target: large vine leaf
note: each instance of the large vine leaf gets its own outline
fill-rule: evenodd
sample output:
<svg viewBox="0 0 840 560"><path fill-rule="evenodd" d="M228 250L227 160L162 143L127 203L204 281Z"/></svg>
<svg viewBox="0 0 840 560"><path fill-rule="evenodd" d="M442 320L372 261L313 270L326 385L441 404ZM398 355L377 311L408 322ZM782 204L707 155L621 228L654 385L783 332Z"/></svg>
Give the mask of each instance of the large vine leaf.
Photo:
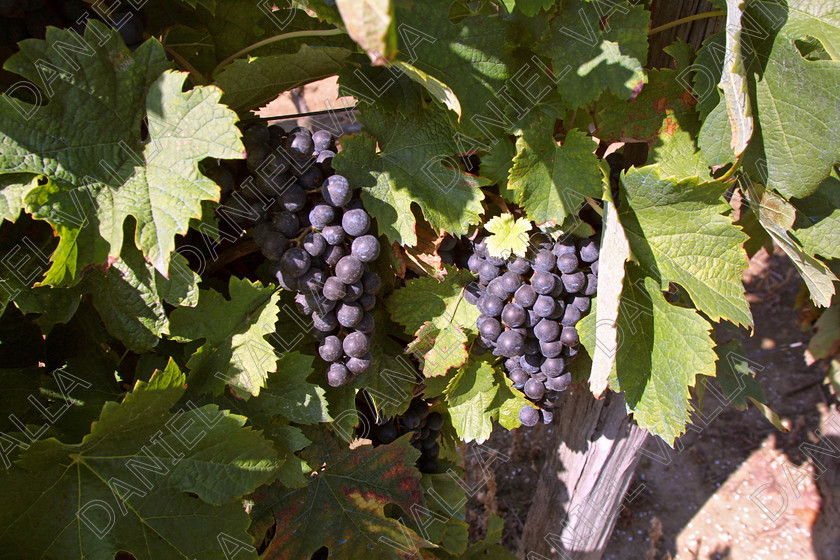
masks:
<svg viewBox="0 0 840 560"><path fill-rule="evenodd" d="M431 377L446 374L451 368L461 366L468 358L467 343L469 335L475 332L475 323L479 314L476 307L464 300L464 289L473 279L472 275L466 270L456 271L453 267L445 266L446 275L441 283L430 277L423 277L407 281L406 286L395 291L386 302L387 308L393 320L404 326L409 334L414 334L416 339L409 348L422 357L424 376Z"/></svg>
<svg viewBox="0 0 840 560"><path fill-rule="evenodd" d="M202 87L182 92L186 73L163 72L168 65L162 47L152 39L132 53L123 45L117 32L97 22L90 22L84 41L73 31L50 28L46 41L27 41L19 53L8 60L5 67L32 81L42 90L46 104L30 105L18 100L0 103L0 143L3 147L0 170L37 173L50 177L50 184L32 190L27 197L27 210L52 223L62 238L58 251L61 255L44 282L56 284L72 282L87 264L105 264L105 256L117 256L122 246L124 221L131 216L136 222L134 241L159 272L166 274L176 234L185 234L190 219L201 217L201 200L218 200L220 187L200 173L197 162L206 157L240 158L243 150L235 124L235 114L218 103L221 93L217 88ZM84 45L88 52L71 51L59 44ZM57 213L75 208L80 213L75 220ZM140 130L144 116L149 124L147 136ZM100 47L99 36L108 37Z"/></svg>
<svg viewBox="0 0 840 560"><path fill-rule="evenodd" d="M840 163L840 94L836 85L840 79L840 12L835 4L806 0L790 7L785 25L776 36L764 66L763 75L755 82L756 108L760 118L763 141L762 150L753 157L765 160L759 162L759 169L767 176L761 178L766 185L788 197L803 198L815 192L834 166ZM795 41L805 35L817 37L832 55L833 60L806 60L798 51Z"/></svg>
<svg viewBox="0 0 840 560"><path fill-rule="evenodd" d="M498 409L494 409L494 401L499 388L495 382L494 367L486 361L471 361L453 376L446 389L446 400L452 424L459 438L466 442L475 441L480 444L490 438L493 427L494 412L498 413Z"/></svg>
<svg viewBox="0 0 840 560"><path fill-rule="evenodd" d="M80 444L66 444L54 438L34 442L4 476L1 535L7 554L17 557L74 557L98 560L112 559L119 551L128 552L139 560L171 558L223 559L224 553L216 538L222 532L240 541L251 542L246 531L250 520L236 499L269 480L275 469L275 454L270 444L257 432L243 426L246 419L220 410L214 404L175 413L169 411L183 394L185 379L173 361L164 370L156 373L148 384L140 381L121 403L109 402L104 405L100 416Z"/></svg>
<svg viewBox="0 0 840 560"><path fill-rule="evenodd" d="M741 281L741 275L748 263L742 244L747 236L735 226L728 215L724 215L729 209L722 197L727 186L717 182L701 183L697 177L680 180L673 178L662 178L657 165L642 168L631 168L622 178L622 206L618 215L625 230L633 256L648 275L658 280L662 289L667 288L668 282L675 282L686 289L696 307L716 321L723 317L738 325L752 325L752 318Z"/></svg>
<svg viewBox="0 0 840 560"><path fill-rule="evenodd" d="M714 376L716 356L711 335L711 325L694 311L668 303L660 291L659 282L649 277L644 277L641 271L632 264L627 264L627 275L621 301L618 322L620 336L614 372L610 379L611 389L624 392L628 408L640 426L648 429L671 444L685 429L690 420L689 388L694 386L697 374Z"/></svg>
<svg viewBox="0 0 840 560"><path fill-rule="evenodd" d="M260 558L267 560L279 560L307 558L322 546L328 546L331 559L348 560L369 557L406 560L415 557L420 547L427 547L431 544L396 520L385 516L385 506L391 502L409 513L413 504L424 504L419 471L413 466L420 453L409 445L407 435L392 443L374 448L363 441L354 442L351 449L341 448L332 440L325 445L307 447L302 454L310 464L323 465L304 488L285 492L277 486L264 489L255 495L258 505L253 512L256 518L273 514L279 529Z"/></svg>
<svg viewBox="0 0 840 560"><path fill-rule="evenodd" d="M312 48L306 45L302 45L299 52L290 54L281 54L235 60L220 72L215 82L224 92L222 101L239 112L244 114L253 109L259 108L276 98L280 93L338 73L353 52L343 47L324 47Z"/></svg>
<svg viewBox="0 0 840 560"><path fill-rule="evenodd" d="M406 245L415 245L417 241L411 205L416 203L429 223L438 231L445 231L458 235L466 233L470 225L478 223L482 208L483 194L478 187L487 181L465 174L457 168L457 160L452 156L460 152L451 132L451 126L442 110L434 105L406 116L384 113L367 104L357 119L363 124L365 133L375 138L376 142L369 140L346 142L345 149L335 158L334 165L337 172L346 176L357 185L363 186L362 199L368 212L377 219L379 230L391 241ZM377 142L380 152L374 151Z"/></svg>
<svg viewBox="0 0 840 560"><path fill-rule="evenodd" d="M517 142L517 151L509 174L508 189L518 193L518 201L526 210L529 219L539 224L550 222L560 224L566 216L576 213L586 196L600 198L602 190L602 176L595 152L596 144L582 132L573 129L568 132L562 146L558 146L553 137L553 118L538 118L524 130Z"/></svg>
<svg viewBox="0 0 840 560"><path fill-rule="evenodd" d="M161 336L169 333L169 322L163 302L176 306L194 306L198 301L198 276L188 267L186 259L175 253L169 264L169 278L165 277L147 262L131 242L125 242L120 258L104 271L95 267L86 274L81 287L92 295L93 303L99 312L109 331L131 350L139 353L150 350L157 344Z"/></svg>
<svg viewBox="0 0 840 560"><path fill-rule="evenodd" d="M726 53L723 63L723 69L719 85L723 92L731 128L731 148L734 152L735 157L740 157L752 137L754 126L751 103L747 86L746 73L746 65L741 38L743 10L745 4L744 0L727 0L727 16L725 40L726 44Z"/></svg>
<svg viewBox="0 0 840 560"><path fill-rule="evenodd" d="M201 290L197 306L177 308L170 316L170 332L173 339L183 342L204 339L204 344L195 351L188 361L191 387L201 392L220 393L226 382L237 390L256 396L264 385L268 373L277 372L277 355L264 336L273 332L278 310L279 293L273 288L231 276L229 284L230 301L214 290Z"/></svg>
<svg viewBox="0 0 840 560"><path fill-rule="evenodd" d="M537 45L536 52L551 59L557 82L557 88L566 103L571 107L579 107L597 99L601 92L608 88L623 100L634 96L647 79L643 65L647 58L648 45L647 36L651 14L642 6L631 6L629 2L610 2L606 15L602 5L584 0L569 0L562 3L559 15L552 20L550 34Z"/></svg>
<svg viewBox="0 0 840 560"><path fill-rule="evenodd" d="M505 118L501 115L506 104L497 98L516 67L516 61L508 45L514 40L510 23L498 16L476 15L468 17L455 24L449 20L450 1L446 0L430 0L411 4L395 2L395 17L399 31L398 46L400 54L401 68L407 69L407 75L422 85L457 114L466 133L472 135L499 136L502 131L498 127L490 128L482 120L492 121Z"/></svg>
<svg viewBox="0 0 840 560"><path fill-rule="evenodd" d="M383 58L390 61L397 53L397 36L396 27L393 17L393 0L336 0L336 5L350 37L366 51L372 59Z"/></svg>

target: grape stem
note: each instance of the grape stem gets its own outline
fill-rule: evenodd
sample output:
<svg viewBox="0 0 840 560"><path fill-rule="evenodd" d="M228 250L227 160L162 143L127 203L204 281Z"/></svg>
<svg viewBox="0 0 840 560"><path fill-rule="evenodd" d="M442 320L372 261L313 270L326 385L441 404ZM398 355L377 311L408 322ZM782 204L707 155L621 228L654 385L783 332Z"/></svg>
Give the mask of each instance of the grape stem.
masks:
<svg viewBox="0 0 840 560"><path fill-rule="evenodd" d="M166 52L184 69L188 71L195 85L202 85L206 83L205 77L183 57L168 45L164 45Z"/></svg>
<svg viewBox="0 0 840 560"><path fill-rule="evenodd" d="M215 78L221 69L237 58L248 53L267 45L284 40L302 37L325 36L329 36L345 34L346 33L343 29L333 28L335 29L317 30L305 30L286 33L269 37L246 47L228 57L219 63L211 72L211 76Z"/></svg>
<svg viewBox="0 0 840 560"><path fill-rule="evenodd" d="M657 27L653 28L648 32L648 36L676 27L683 24L698 20L717 17L726 15L726 10L718 10L716 11L712 11L696 14L675 20Z"/></svg>

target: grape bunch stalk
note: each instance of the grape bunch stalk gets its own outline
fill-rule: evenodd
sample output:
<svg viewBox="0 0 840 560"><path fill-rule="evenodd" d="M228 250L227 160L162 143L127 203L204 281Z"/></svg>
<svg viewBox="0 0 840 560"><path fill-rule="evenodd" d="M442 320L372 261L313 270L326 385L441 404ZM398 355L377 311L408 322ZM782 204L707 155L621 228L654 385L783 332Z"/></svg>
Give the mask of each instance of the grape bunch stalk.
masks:
<svg viewBox="0 0 840 560"><path fill-rule="evenodd" d="M518 415L523 425L534 426L541 420L545 423L552 422L554 399L571 384L572 376L567 368L578 352L579 338L576 326L579 320L589 312L592 297L596 294L599 250L595 238L577 240L566 239L555 242L544 242L535 247L529 259L519 258L504 259L490 255L484 242L477 242L468 261L469 270L478 275L479 281L469 285L465 293L467 301L476 305L480 313L476 325L480 335L477 344L492 349L493 355L506 358L504 365L514 387L538 407L523 406Z"/></svg>
<svg viewBox="0 0 840 560"><path fill-rule="evenodd" d="M253 237L265 257L272 262L272 271L282 289L296 292L295 301L300 310L311 317L319 345L318 354L328 364L327 383L335 387L347 384L372 366L371 339L375 324L371 310L375 307L377 294L382 285L381 278L368 267L380 254L379 240L371 232L371 219L346 177L334 173L331 164L336 149L333 137L328 131L320 130L313 133L304 127L298 127L288 132L278 125L256 124L244 130L243 140L247 153L246 166L251 173L236 187L225 175L226 168L218 167L207 171L224 187L227 182L230 195L221 211L255 211L256 223L240 222L245 227L253 224ZM268 211L260 213L268 199Z"/></svg>

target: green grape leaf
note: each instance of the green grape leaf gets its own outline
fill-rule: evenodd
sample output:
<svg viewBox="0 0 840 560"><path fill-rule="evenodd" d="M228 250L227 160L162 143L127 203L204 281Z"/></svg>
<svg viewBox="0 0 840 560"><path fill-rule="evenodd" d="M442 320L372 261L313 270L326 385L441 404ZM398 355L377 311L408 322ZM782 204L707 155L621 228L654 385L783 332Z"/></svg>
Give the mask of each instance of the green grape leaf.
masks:
<svg viewBox="0 0 840 560"><path fill-rule="evenodd" d="M414 202L419 206L426 220L438 231L445 231L458 235L466 233L470 225L479 223L483 196L479 187L488 182L461 172L453 155L459 152L448 121L442 110L434 106L414 112L409 116L386 114L367 104L357 119L363 124L365 132L376 139L347 142L345 148L334 160L335 170L362 187L373 186L362 190L362 199L368 212L376 219L380 231L391 241L406 245L416 245L417 240L411 206ZM377 142L380 149L379 153L373 152ZM445 196L446 204L440 204Z"/></svg>
<svg viewBox="0 0 840 560"><path fill-rule="evenodd" d="M314 357L296 352L288 352L281 355L276 371L271 374L258 397L250 397L243 406L247 416L251 418L255 413L265 418L279 415L299 424L311 424L330 421L324 389L306 380L312 374Z"/></svg>
<svg viewBox="0 0 840 560"><path fill-rule="evenodd" d="M524 14L529 17L533 17L541 10L549 11L554 4L554 0L516 0L515 3L516 7Z"/></svg>
<svg viewBox="0 0 840 560"><path fill-rule="evenodd" d="M342 47L310 47L302 44L298 53L269 55L247 59L237 59L223 69L216 78L215 82L224 92L221 101L241 114L248 114L250 110L259 108L276 98L282 92L337 74L354 52Z"/></svg>
<svg viewBox="0 0 840 560"><path fill-rule="evenodd" d="M766 61L763 75L755 83L756 111L760 116L763 144L754 150L753 158L765 160L757 162L763 183L787 197L803 198L816 192L822 182L840 161L840 94L836 85L840 79L840 13L833 4L829 8L826 3L806 0L791 8L785 25L776 36ZM834 59L809 61L800 54L794 42L803 35L812 35L820 39Z"/></svg>
<svg viewBox="0 0 840 560"><path fill-rule="evenodd" d="M492 422L494 417L498 417L498 403L494 403L499 387L495 382L495 368L486 361L471 361L459 370L451 379L446 389L446 401L452 424L459 438L465 442L475 441L480 444L489 439L493 428Z"/></svg>
<svg viewBox="0 0 840 560"><path fill-rule="evenodd" d="M405 560L417 554L420 548L432 545L398 521L385 516L385 506L390 503L396 504L406 512L412 511L412 505L424 505L419 473L413 465L420 453L409 445L407 435L392 443L374 448L362 440L354 442L351 449L341 448L332 440L325 446L309 446L301 453L311 465L324 465L303 489L286 491L276 485L257 493L257 503L253 513L254 518L269 516L284 530L277 532L261 557L265 560L279 560L307 558L322 546L327 546L335 560L353 560L367 556L389 560Z"/></svg>
<svg viewBox="0 0 840 560"><path fill-rule="evenodd" d="M552 20L550 34L537 45L536 53L551 58L557 82L557 88L565 103L573 108L585 105L598 98L602 90L609 89L622 100L631 99L647 80L643 66L647 58L648 45L647 36L651 14L642 6L632 6L627 2L610 3L608 13L604 15L604 9L595 3L582 0L569 0L563 3L559 15Z"/></svg>
<svg viewBox="0 0 840 560"><path fill-rule="evenodd" d="M193 353L188 362L191 371L189 381L192 388L200 392L221 393L226 382L235 389L256 396L264 385L268 373L277 372L277 355L264 336L273 332L278 310L279 293L273 288L231 276L229 285L230 301L214 290L201 290L197 306L178 308L170 314L170 334L173 339L180 342L186 342L204 339L204 343Z"/></svg>
<svg viewBox="0 0 840 560"><path fill-rule="evenodd" d="M277 460L270 443L257 432L243 427L246 418L225 412L212 405L169 412L184 392L185 379L173 361L164 370L156 373L148 383L140 381L121 403L107 402L90 432L79 444L68 444L52 438L34 442L7 473L1 493L3 501L1 534L7 553L17 557L72 557L111 560L120 551L129 553L139 560L170 558L223 559L225 553L217 544L217 536L223 532L246 543L251 541L246 532L250 520L236 499L271 479Z"/></svg>
<svg viewBox="0 0 840 560"><path fill-rule="evenodd" d="M521 257L525 257L530 237L528 233L531 228L531 223L525 218L516 218L512 214L507 213L494 217L485 224L485 229L492 234L485 239L489 254L494 257L509 258L512 254Z"/></svg>
<svg viewBox="0 0 840 560"><path fill-rule="evenodd" d="M620 340L617 351L615 371L610 380L611 389L624 392L628 408L640 426L661 437L671 445L690 421L689 387L694 386L697 374L714 376L716 358L711 332L711 325L693 310L675 306L665 300L656 280L643 276L638 268L628 264L618 321Z"/></svg>
<svg viewBox="0 0 840 560"><path fill-rule="evenodd" d="M408 66L395 65L394 70L408 68L408 76L429 88L430 93L454 110L466 134L498 137L501 129L488 128L489 121L506 120L498 98L517 65L511 49L505 47L513 41L513 30L509 22L498 16L475 15L464 18L456 24L449 20L450 1L446 0L430 0L420 3L407 4L402 2L394 2L395 19L397 23L400 60ZM378 93L367 87L364 94L371 97Z"/></svg>
<svg viewBox="0 0 840 560"><path fill-rule="evenodd" d="M397 34L396 27L393 17L393 0L336 0L336 4L349 35L358 45L368 53L372 60L383 58L390 61L397 53Z"/></svg>
<svg viewBox="0 0 840 560"><path fill-rule="evenodd" d="M387 309L392 319L406 328L407 332L416 337L409 349L422 360L424 377L432 377L446 374L451 368L463 365L468 357L466 345L470 334L475 334L475 323L479 314L476 307L464 299L464 288L473 280L472 274L464 270L458 271L453 267L444 265L446 274L442 282L430 277L423 277L407 281L405 286L393 292L386 302Z"/></svg>
<svg viewBox="0 0 840 560"><path fill-rule="evenodd" d="M840 306L835 304L824 311L814 325L814 334L809 342L806 357L810 363L820 359L827 359L832 358L840 354Z"/></svg>
<svg viewBox="0 0 840 560"><path fill-rule="evenodd" d="M529 219L538 224L550 223L559 225L566 216L577 212L585 196L600 198L602 191L602 176L597 157L594 153L596 145L593 140L580 131L570 129L562 146L558 146L553 138L553 119L538 118L523 131L517 142L517 150L509 176L508 189L518 194L517 202L525 208Z"/></svg>
<svg viewBox="0 0 840 560"><path fill-rule="evenodd" d="M189 269L186 259L182 255L174 254L169 264L169 278L165 277L146 261L130 241L126 240L120 258L104 271L95 267L86 273L80 288L92 295L93 302L109 331L132 351L140 353L150 350L157 344L161 336L169 333L169 321L163 304L194 306L198 301L198 275Z"/></svg>
<svg viewBox="0 0 840 560"><path fill-rule="evenodd" d="M4 173L0 175L0 221L5 220L12 222L16 221L25 205L24 201L27 194L34 188L38 186L38 178L36 175L24 173Z"/></svg>
<svg viewBox="0 0 840 560"><path fill-rule="evenodd" d="M664 290L670 282L675 282L686 289L696 307L715 321L725 318L739 325L752 325L752 318L741 280L742 271L749 265L741 244L746 240L746 235L736 227L726 213L730 208L723 198L727 185L716 182L702 183L696 177L680 180L673 178L662 178L658 166L648 166L641 168L631 168L622 178L621 196L623 203L619 216L627 236L633 257L650 276L657 279Z"/></svg>
<svg viewBox="0 0 840 560"><path fill-rule="evenodd" d="M741 410L746 409L750 398L765 403L767 399L762 387L755 378L757 372L752 369L743 349L739 341L734 340L723 345L717 346L715 350L718 356L716 375L722 394L717 396L723 406L730 404ZM708 395L704 395L704 402L708 399Z"/></svg>
<svg viewBox="0 0 840 560"><path fill-rule="evenodd" d="M490 410L493 418L498 420L499 424L504 428L508 430L514 429L520 426L519 413L520 409L526 406L534 406L524 397L523 393L518 390L513 389L513 382L497 368L494 368L495 382L497 388L493 402L490 406Z"/></svg>
<svg viewBox="0 0 840 560"><path fill-rule="evenodd" d="M840 181L833 177L828 177L821 184L817 192L810 196L793 202L798 211L799 217L796 223L796 229L790 232L799 242L807 253L829 259L840 259Z"/></svg>
<svg viewBox="0 0 840 560"><path fill-rule="evenodd" d="M792 227L796 218L795 208L789 203L768 189L759 192L755 189L748 189L746 194L751 208L757 212L760 224L787 255L799 271L814 303L822 307L828 307L835 292L834 282L838 279L823 262L809 254L790 236L789 231Z"/></svg>
<svg viewBox="0 0 840 560"><path fill-rule="evenodd" d="M211 14L215 14L216 4L216 0L179 0L183 3L193 8L200 6L207 10Z"/></svg>
<svg viewBox="0 0 840 560"><path fill-rule="evenodd" d="M144 42L133 54L127 50L116 31L94 20L88 25L84 42L74 31L50 28L45 41L28 41L21 51L7 61L6 67L35 83L50 101L44 105L29 105L17 100L0 104L0 143L3 147L0 170L44 174L51 184L31 190L26 199L38 202L38 207L26 209L53 224L62 236L61 255L44 281L53 284L71 283L88 264L105 264L105 256L117 257L122 246L124 221L131 216L136 222L134 242L161 273L166 273L176 234L185 234L191 218L201 217L201 200L218 200L220 187L200 173L197 162L206 157L239 158L243 153L234 113L218 103L222 92L210 86L182 92L186 74L163 70L168 66L163 49L155 39ZM81 221L59 216L60 209L75 207L82 211ZM68 50L59 44L82 45L91 52ZM144 117L148 120L147 140L140 128ZM101 47L99 37L108 38Z"/></svg>

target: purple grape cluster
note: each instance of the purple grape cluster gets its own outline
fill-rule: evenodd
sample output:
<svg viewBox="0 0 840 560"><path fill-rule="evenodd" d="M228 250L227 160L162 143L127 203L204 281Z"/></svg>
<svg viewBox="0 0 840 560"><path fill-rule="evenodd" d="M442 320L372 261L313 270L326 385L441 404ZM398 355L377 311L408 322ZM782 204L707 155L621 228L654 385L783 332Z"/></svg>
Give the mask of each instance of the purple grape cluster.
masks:
<svg viewBox="0 0 840 560"><path fill-rule="evenodd" d="M438 412L430 410L430 403L419 397L415 397L410 404L408 409L403 415L389 419L377 425L370 435L374 445L391 443L399 437L409 432L413 433L410 444L422 453L417 462L417 467L421 472L430 473L437 472L437 459L440 451L439 438L444 422L443 416Z"/></svg>
<svg viewBox="0 0 840 560"><path fill-rule="evenodd" d="M567 239L556 242L544 242L534 247L528 258L503 259L489 255L485 242L475 243L467 267L480 278L466 289L466 299L477 306L481 314L476 323L480 335L478 343L491 350L494 355L506 358L504 366L514 386L538 407L524 406L518 415L523 425L532 426L541 421L551 423L554 398L571 384L572 377L567 367L578 353L579 338L575 324L590 311L591 298L596 294L599 250L596 239L590 238L578 241Z"/></svg>
<svg viewBox="0 0 840 560"><path fill-rule="evenodd" d="M247 166L251 173L254 196L240 198L240 205L250 210L264 202L264 196L274 201L253 227L253 235L264 256L272 262L272 271L282 289L296 292L295 301L301 311L310 316L320 345L318 351L321 358L328 363L327 383L335 387L347 384L372 366L371 339L375 324L371 310L376 306L376 296L382 285L381 278L368 267L380 254L380 242L373 233L371 219L346 177L334 173L331 162L336 153L334 139L328 131L320 130L313 133L301 126L287 132L276 124L269 127L259 124L245 129L243 139L247 152Z"/></svg>

